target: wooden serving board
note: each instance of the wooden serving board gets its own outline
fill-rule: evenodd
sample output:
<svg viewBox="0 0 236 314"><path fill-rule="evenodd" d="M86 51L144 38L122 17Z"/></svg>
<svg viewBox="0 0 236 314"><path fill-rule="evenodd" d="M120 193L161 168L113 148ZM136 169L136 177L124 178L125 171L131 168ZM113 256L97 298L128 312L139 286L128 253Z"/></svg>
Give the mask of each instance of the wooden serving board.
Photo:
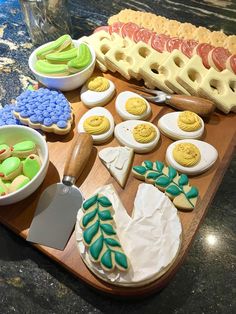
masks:
<svg viewBox="0 0 236 314"><path fill-rule="evenodd" d="M67 269L76 276L91 286L103 292L115 295L124 296L132 296L147 295L164 287L174 275L181 264L193 240L194 236L206 213L208 207L215 194L230 161L234 150L235 142L235 135L236 115L230 114L226 116L216 111L205 124L205 132L202 139L211 144L218 150L219 157L214 166L205 173L191 178L191 184L199 188L201 198L196 207L192 212L178 212L183 226L182 246L176 259L167 272L154 282L145 286L137 288L126 288L113 286L100 280L89 271L81 259L76 245L75 234L73 233L64 251L61 251L40 245L35 245L38 249ZM76 132L77 123L80 118L87 110L84 105L80 102L79 89L65 94L74 109L75 117L71 132L66 136L57 136L50 134L47 135L50 159L50 163L47 175L44 182L36 192L25 200L13 205L5 206L0 207L0 221L21 237L26 238L34 213L38 199L41 193L47 186L59 181L63 174L64 164L68 148L73 137ZM81 190L85 198L89 197L98 187L112 183L117 191L127 211L131 214L138 185L142 182L130 175L127 183L125 189L122 189L110 175L106 168L104 167L98 157L98 151L104 147L118 145L117 139L114 139L104 145L94 147L91 157L77 183ZM140 154L135 154L134 165L139 165L144 160L157 160L164 161L167 147L173 141L162 135L156 149L151 153L142 155ZM168 106L159 106L152 104L153 115L150 121L156 124L159 118L168 112L172 111ZM129 89L127 83L118 77L108 74L104 75L115 82L117 93ZM105 107L113 114L116 124L122 121L116 112L114 106L115 98Z"/></svg>

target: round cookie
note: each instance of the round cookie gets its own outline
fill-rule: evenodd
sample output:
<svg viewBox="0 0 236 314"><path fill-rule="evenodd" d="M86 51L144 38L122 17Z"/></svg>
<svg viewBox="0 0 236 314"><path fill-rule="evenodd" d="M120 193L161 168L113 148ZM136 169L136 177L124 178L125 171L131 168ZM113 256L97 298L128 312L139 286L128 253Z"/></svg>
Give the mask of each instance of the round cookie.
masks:
<svg viewBox="0 0 236 314"><path fill-rule="evenodd" d="M39 171L41 166L41 162L40 157L34 154L30 154L22 163L23 163L23 172L24 176L28 177L31 180Z"/></svg>
<svg viewBox="0 0 236 314"><path fill-rule="evenodd" d="M27 177L23 175L20 175L18 176L14 179L9 187L9 193L11 193L16 191L22 188L31 181L30 180L28 177Z"/></svg>
<svg viewBox="0 0 236 314"><path fill-rule="evenodd" d="M25 141L23 141L16 144L13 147L12 155L21 158L25 158L29 156L30 154L34 154L36 151L36 145L33 141L29 140Z"/></svg>
<svg viewBox="0 0 236 314"><path fill-rule="evenodd" d="M0 177L5 180L11 180L18 176L21 172L22 168L22 164L21 160L17 157L12 156L4 160L0 166Z"/></svg>
<svg viewBox="0 0 236 314"><path fill-rule="evenodd" d="M0 147L0 161L2 161L11 156L12 152L11 148L7 145L5 144L1 144Z"/></svg>

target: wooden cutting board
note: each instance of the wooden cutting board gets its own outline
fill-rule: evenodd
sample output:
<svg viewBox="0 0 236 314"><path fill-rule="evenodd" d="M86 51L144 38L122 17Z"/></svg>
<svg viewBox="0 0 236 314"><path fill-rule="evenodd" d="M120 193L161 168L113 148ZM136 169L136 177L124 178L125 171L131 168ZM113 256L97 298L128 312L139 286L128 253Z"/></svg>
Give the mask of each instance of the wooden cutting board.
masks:
<svg viewBox="0 0 236 314"><path fill-rule="evenodd" d="M174 275L182 263L193 240L194 236L204 217L208 207L215 194L230 161L235 147L235 135L236 115L232 114L226 116L216 111L205 124L205 132L202 139L211 144L218 150L219 157L214 166L205 173L191 178L191 184L197 186L200 192L200 199L195 209L191 212L178 212L183 226L182 246L176 259L167 272L154 282L145 286L137 288L128 288L116 287L102 281L94 276L86 267L81 259L76 245L75 234L73 233L64 251L60 251L40 245L35 245L38 249L67 269L77 277L96 289L110 294L122 296L132 296L147 295L164 287ZM80 118L87 110L84 105L80 102L79 90L65 93L66 96L71 103L74 111L75 117L71 132L65 136L57 136L50 134L47 135L50 159L50 163L47 175L44 182L36 192L26 199L16 204L0 207L0 222L9 228L19 236L26 238L40 194L47 186L59 181L62 177L67 150L76 131L77 123ZM91 157L77 183L81 190L85 198L89 197L98 187L112 183L117 191L127 211L131 214L138 185L142 182L130 175L127 183L125 189L121 188L111 176L98 158L98 151L103 148L109 146L118 146L118 140L114 139L104 145L94 147ZM154 152L142 155L136 154L134 160L134 165L138 165L144 160L157 160L164 161L166 149L172 141L161 134L160 142ZM159 118L163 115L173 110L164 105L160 106L152 104L152 108L153 114L150 121L156 124ZM122 91L129 90L127 82L113 75L107 74L105 76L112 80L115 84L117 89L117 94ZM105 107L113 114L116 124L122 121L114 108L115 96L112 101Z"/></svg>

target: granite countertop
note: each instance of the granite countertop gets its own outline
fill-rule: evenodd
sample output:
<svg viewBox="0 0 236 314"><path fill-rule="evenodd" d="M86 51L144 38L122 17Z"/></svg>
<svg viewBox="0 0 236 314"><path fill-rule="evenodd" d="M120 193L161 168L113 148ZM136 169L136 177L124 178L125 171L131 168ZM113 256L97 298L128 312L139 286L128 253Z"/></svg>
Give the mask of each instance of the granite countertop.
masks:
<svg viewBox="0 0 236 314"><path fill-rule="evenodd" d="M236 313L235 290L236 277L235 266L235 207L236 201L235 188L236 160L234 156L190 250L182 266L166 288L150 297L133 301L120 300L99 294L46 257L37 251L33 247L0 224L0 314L12 313L106 313L110 312L117 313L232 313ZM226 34L234 34L236 29L236 0L205 0L201 1L189 0L157 0L153 1L149 0L143 2L131 0L121 1L102 1L88 0L86 1L69 1L74 37L80 37L85 34L90 34L96 26L106 24L107 18L125 8L144 10L154 12L172 19L177 19L182 22L189 22L216 30L222 29ZM0 0L0 104L3 106L11 101L34 80L27 65L28 57L30 53L34 48L31 42L21 15L19 2L15 0Z"/></svg>

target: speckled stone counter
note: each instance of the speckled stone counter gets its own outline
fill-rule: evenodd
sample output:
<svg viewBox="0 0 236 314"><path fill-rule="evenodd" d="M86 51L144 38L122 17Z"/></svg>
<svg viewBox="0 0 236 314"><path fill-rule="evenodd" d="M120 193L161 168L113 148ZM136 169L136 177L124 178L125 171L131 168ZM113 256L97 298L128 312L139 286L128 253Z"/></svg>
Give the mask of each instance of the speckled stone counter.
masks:
<svg viewBox="0 0 236 314"><path fill-rule="evenodd" d="M146 313L236 313L235 290L236 279L235 264L235 240L236 196L235 192L236 158L234 158L229 167L204 221L197 234L194 242L184 263L168 286L160 292L147 298L133 301L120 300L98 294L73 276L37 251L30 245L2 226L0 228L0 313L38 313ZM220 29L224 30L227 34L236 33L236 1L232 0L178 1L165 0L155 1L101 1L90 0L86 1L69 1L70 6L74 37L80 37L85 34L90 34L97 25L106 24L107 18L125 8L144 10L154 12L167 17L208 27L213 30ZM19 3L14 0L0 0L0 104L4 105L11 102L28 84L34 82L27 64L29 54L34 48L30 41L21 13Z"/></svg>

